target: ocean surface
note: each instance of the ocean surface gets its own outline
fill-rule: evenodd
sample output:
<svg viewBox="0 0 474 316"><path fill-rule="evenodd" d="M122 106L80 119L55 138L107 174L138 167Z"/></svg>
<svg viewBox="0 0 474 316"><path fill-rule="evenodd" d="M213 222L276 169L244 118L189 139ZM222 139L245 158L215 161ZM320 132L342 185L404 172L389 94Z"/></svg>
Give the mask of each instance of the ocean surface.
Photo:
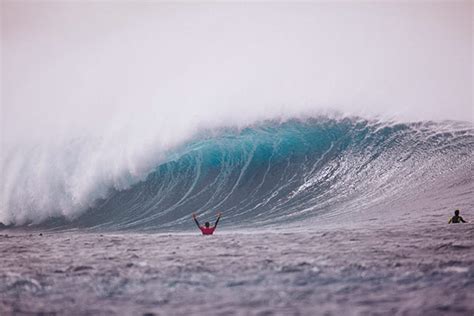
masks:
<svg viewBox="0 0 474 316"><path fill-rule="evenodd" d="M474 229L472 224L448 225L428 217L422 221L400 226L396 225L356 227L346 226L302 232L234 232L218 231L212 236L201 236L197 233L144 234L140 233L87 233L76 231L39 233L14 231L0 236L0 310L2 315L163 315L474 315Z"/></svg>
<svg viewBox="0 0 474 316"><path fill-rule="evenodd" d="M34 148L26 152L18 149L7 152L2 160L3 179L0 215L0 310L2 315L18 315L36 313L67 315L81 314L235 315L474 315L474 192L473 169L474 131L472 123L451 121L393 122L352 117L316 117L278 121L264 121L246 126L230 126L209 130L201 129L185 140L162 151L147 170L138 176L132 160L127 168L114 170L114 175L90 166L101 157L86 153L98 143L77 139L55 149ZM196 212L200 221L214 221L217 211L224 213L215 236L200 236L191 217ZM455 209L459 209L468 223L447 225Z"/></svg>

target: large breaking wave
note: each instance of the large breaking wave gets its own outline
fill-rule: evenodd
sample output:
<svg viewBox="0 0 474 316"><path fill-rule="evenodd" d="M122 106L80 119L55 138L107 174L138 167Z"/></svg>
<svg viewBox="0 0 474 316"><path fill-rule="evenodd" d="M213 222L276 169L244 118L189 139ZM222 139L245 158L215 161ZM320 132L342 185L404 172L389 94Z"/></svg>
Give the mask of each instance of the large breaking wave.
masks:
<svg viewBox="0 0 474 316"><path fill-rule="evenodd" d="M243 128L223 128L199 132L186 142L170 151L141 179L131 179L131 185L111 186L92 199L86 207L79 207L67 220L60 216L41 217L42 224L58 227L84 227L102 229L129 229L140 230L185 229L191 227L190 214L194 212L209 220L217 210L224 212L226 221L222 224L234 227L243 225L252 227L294 225L304 226L327 221L349 221L376 216L399 218L411 212L427 215L432 210L450 206L463 207L473 206L472 156L474 145L474 133L471 123L445 122L392 123L354 118L335 118L320 117L304 120L266 121ZM29 223L34 222L34 214L41 211L41 205L34 202L28 204ZM22 211L13 209L16 205L10 196L9 213Z"/></svg>

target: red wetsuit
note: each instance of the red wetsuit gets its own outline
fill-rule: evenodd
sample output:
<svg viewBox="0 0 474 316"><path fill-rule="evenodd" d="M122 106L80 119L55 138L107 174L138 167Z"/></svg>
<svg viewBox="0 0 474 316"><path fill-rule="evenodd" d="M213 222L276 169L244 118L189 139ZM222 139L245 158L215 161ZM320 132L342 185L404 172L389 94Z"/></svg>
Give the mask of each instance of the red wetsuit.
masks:
<svg viewBox="0 0 474 316"><path fill-rule="evenodd" d="M204 226L200 226L202 227L199 227L203 235L212 235L215 229L215 227L210 227L208 228Z"/></svg>
<svg viewBox="0 0 474 316"><path fill-rule="evenodd" d="M201 226L197 220L195 216L194 219L194 220L196 224L201 231L203 235L212 235L214 232L216 228L220 218L220 216L218 216L216 221L213 227L209 227Z"/></svg>

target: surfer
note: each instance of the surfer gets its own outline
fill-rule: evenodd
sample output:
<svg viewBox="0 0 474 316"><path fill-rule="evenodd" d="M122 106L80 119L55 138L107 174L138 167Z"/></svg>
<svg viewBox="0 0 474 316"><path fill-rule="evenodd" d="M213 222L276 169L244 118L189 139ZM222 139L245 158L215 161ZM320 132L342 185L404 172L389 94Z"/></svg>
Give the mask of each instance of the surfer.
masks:
<svg viewBox="0 0 474 316"><path fill-rule="evenodd" d="M209 222L205 222L204 226L201 226L198 221L194 212L192 215L194 220L196 224L201 231L203 235L212 235L217 226L218 223L222 213L218 211L217 215L217 219L213 227L210 227L210 223Z"/></svg>
<svg viewBox="0 0 474 316"><path fill-rule="evenodd" d="M453 223L466 223L466 221L459 215L460 211L459 210L455 210L454 214L456 214L449 220L448 224Z"/></svg>

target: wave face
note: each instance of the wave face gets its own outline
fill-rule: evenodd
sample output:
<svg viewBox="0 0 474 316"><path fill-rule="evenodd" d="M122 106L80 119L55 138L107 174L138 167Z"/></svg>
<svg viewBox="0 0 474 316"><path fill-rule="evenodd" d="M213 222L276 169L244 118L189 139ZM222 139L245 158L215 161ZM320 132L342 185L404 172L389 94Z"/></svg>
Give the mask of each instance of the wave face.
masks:
<svg viewBox="0 0 474 316"><path fill-rule="evenodd" d="M399 219L407 216L411 219L427 216L437 209L473 206L472 156L474 145L474 133L471 124L456 122L433 123L425 122L404 124L379 122L353 118L334 119L320 118L304 120L292 120L284 122L266 122L241 129L225 129L202 133L169 155L167 160L156 167L144 180L124 190L111 190L106 198L96 202L93 208L69 223L60 220L50 221L48 225L59 227L85 227L97 229L130 229L137 230L186 229L192 227L191 212L197 212L202 220L211 220L217 210L225 213L223 225L253 227L307 226L325 222L348 222L375 217Z"/></svg>

